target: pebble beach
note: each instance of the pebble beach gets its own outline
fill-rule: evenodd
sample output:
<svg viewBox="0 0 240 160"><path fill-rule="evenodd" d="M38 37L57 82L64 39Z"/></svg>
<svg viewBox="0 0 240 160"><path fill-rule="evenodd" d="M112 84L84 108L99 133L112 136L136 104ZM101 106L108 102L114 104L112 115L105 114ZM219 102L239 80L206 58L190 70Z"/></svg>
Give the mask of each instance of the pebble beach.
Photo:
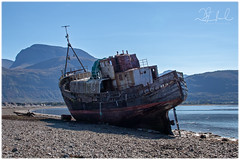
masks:
<svg viewBox="0 0 240 160"><path fill-rule="evenodd" d="M61 121L59 117L53 117L38 115L33 117L17 116L13 114L14 108L2 108L2 158L238 158L238 140L222 137L208 133L193 133L195 132L181 130L181 138L178 134L178 131L174 130L174 136L169 136L160 134L153 131L141 129L135 129L113 126L105 124L92 124L81 122L72 121L68 122Z"/></svg>

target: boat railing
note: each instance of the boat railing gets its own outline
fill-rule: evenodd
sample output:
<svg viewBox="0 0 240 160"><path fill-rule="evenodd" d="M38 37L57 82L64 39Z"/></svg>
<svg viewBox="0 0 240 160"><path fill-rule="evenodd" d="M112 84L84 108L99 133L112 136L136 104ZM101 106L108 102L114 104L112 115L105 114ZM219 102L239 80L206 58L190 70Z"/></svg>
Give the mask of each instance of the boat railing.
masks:
<svg viewBox="0 0 240 160"><path fill-rule="evenodd" d="M72 80L77 80L91 77L91 72L82 72L80 73L72 74L71 77Z"/></svg>
<svg viewBox="0 0 240 160"><path fill-rule="evenodd" d="M147 67L148 65L148 60L146 59L142 59L140 60L139 61L140 67Z"/></svg>
<svg viewBox="0 0 240 160"><path fill-rule="evenodd" d="M63 77L69 76L75 74L79 73L83 73L84 69L82 68L69 68L70 71L66 72L65 76L63 70L61 70L62 76ZM88 66L84 66L85 69L88 73Z"/></svg>

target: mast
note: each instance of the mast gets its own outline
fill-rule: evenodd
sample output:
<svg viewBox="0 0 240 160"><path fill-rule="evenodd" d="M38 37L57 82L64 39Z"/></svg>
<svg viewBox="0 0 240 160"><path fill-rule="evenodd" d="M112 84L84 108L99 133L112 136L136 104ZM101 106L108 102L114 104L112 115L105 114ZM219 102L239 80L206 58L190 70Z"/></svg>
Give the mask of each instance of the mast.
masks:
<svg viewBox="0 0 240 160"><path fill-rule="evenodd" d="M71 27L69 25L63 26L61 27L64 27L66 32L66 36L65 36L67 40L68 44L66 45L68 45L67 49L66 62L65 61L64 75L66 75L67 63L68 58L69 54L69 48L71 48L74 54L77 58L82 67L85 73L86 71L86 70L83 65L76 53L72 47L70 41L69 40L69 36L67 31L67 27Z"/></svg>

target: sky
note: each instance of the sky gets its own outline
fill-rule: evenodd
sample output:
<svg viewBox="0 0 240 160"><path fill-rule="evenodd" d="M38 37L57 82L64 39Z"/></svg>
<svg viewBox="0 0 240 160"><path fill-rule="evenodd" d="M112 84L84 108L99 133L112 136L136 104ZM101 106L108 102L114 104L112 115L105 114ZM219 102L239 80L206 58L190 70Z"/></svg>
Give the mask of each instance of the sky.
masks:
<svg viewBox="0 0 240 160"><path fill-rule="evenodd" d="M139 59L147 59L149 65L158 65L159 74L166 70L176 70L189 75L193 74L219 70L238 70L238 2L2 2L2 58L5 59L15 60L16 55L22 50L34 44L45 44L49 45L67 47L67 43L65 37L65 30L60 26L69 25L68 31L70 40L73 47L82 49L97 58L101 58L115 55L117 51L128 50L129 53L136 53Z"/></svg>

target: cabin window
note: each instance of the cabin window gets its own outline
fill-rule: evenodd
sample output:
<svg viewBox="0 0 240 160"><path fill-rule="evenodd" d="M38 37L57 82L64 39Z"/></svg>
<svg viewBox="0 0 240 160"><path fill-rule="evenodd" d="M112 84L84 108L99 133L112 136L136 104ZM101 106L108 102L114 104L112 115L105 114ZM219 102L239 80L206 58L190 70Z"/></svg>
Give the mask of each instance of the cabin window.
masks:
<svg viewBox="0 0 240 160"><path fill-rule="evenodd" d="M146 74L146 71L144 71L144 74Z"/></svg>
<svg viewBox="0 0 240 160"><path fill-rule="evenodd" d="M123 78L121 74L119 74L119 80L123 80Z"/></svg>
<svg viewBox="0 0 240 160"><path fill-rule="evenodd" d="M156 79L157 77L156 69L154 68L152 68L151 71L153 79Z"/></svg>

